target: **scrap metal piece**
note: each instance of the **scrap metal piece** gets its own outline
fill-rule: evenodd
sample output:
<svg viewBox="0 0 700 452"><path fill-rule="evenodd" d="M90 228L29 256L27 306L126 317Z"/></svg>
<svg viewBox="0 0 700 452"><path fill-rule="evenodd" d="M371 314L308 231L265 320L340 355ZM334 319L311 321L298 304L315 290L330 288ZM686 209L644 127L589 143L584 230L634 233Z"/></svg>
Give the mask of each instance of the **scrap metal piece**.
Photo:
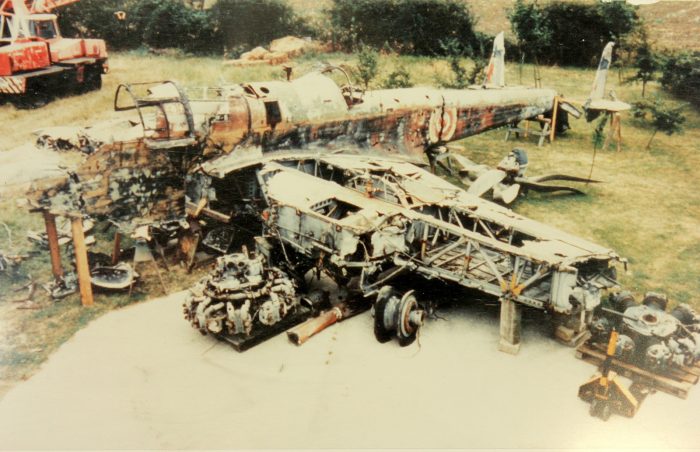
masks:
<svg viewBox="0 0 700 452"><path fill-rule="evenodd" d="M368 304L357 301L356 302L342 303L330 309L320 313L318 316L311 318L306 321L287 331L287 335L290 341L297 345L301 345L307 341L313 336L336 323L344 320L365 311L370 308Z"/></svg>
<svg viewBox="0 0 700 452"><path fill-rule="evenodd" d="M120 263L114 266L97 266L91 269L90 273L91 277L91 282L93 286L109 290L125 290L130 288L134 281L139 276L129 264L125 263Z"/></svg>
<svg viewBox="0 0 700 452"><path fill-rule="evenodd" d="M587 183L596 183L600 181L575 176L556 174L531 177L525 176L525 172L528 166L528 159L527 154L523 149L515 148L501 160L496 169L492 169L485 165L476 164L464 156L449 152L443 154L437 159L441 166L453 175L458 175L468 188L468 193L481 197L491 191L494 200L507 204L512 203L522 191L529 190L541 192L568 192L574 194L586 194L582 191L574 187L563 185L556 185L545 183L551 181L563 181Z"/></svg>
<svg viewBox="0 0 700 452"><path fill-rule="evenodd" d="M58 301L78 291L78 280L76 272L68 272L64 273L63 277L57 278L53 281L43 286L44 288L55 301Z"/></svg>

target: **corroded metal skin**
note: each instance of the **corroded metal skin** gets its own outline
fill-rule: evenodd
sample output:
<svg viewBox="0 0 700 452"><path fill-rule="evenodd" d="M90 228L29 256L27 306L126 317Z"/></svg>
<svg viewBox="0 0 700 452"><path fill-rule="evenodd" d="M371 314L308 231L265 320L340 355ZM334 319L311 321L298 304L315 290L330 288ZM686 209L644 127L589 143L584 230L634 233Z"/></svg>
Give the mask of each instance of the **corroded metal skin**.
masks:
<svg viewBox="0 0 700 452"><path fill-rule="evenodd" d="M213 100L189 100L175 84L167 83L151 87L144 97L135 97L137 85L121 85L114 106L119 111L129 109L138 111L138 122L128 120L100 125L73 133L77 141L73 146L91 155L69 175L54 181L39 181L28 194L35 207L57 214L82 213L126 223L145 223L173 218L182 214L185 205L183 193L185 174L201 160L216 160L232 155L235 161L283 150L321 149L326 153L349 147L359 152L404 156L415 161L422 161L426 152L437 146L551 110L555 92L548 89L511 88L479 88L460 90L416 88L369 91L361 93L341 88L327 75L315 71L295 80L249 83L235 87ZM118 96L131 94L133 107L117 107L125 103Z"/></svg>
<svg viewBox="0 0 700 452"><path fill-rule="evenodd" d="M290 82L282 81L254 83L243 85L243 92L230 98L225 112L212 122L209 138L218 147L228 152L242 146L259 146L265 151L288 148L302 148L313 144L327 146L350 144L368 149L380 149L384 152L419 157L430 147L470 136L551 110L555 92L549 89L509 88L492 89L482 88L459 90L424 88L414 88L368 91L359 96L346 94L329 78L320 73L312 73Z"/></svg>

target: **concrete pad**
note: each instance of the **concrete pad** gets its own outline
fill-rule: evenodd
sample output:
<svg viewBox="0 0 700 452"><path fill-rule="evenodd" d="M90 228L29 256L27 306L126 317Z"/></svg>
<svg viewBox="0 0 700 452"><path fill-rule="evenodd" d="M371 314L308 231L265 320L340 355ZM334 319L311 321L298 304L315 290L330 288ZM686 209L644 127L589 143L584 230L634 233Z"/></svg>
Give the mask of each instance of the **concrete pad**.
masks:
<svg viewBox="0 0 700 452"><path fill-rule="evenodd" d="M700 390L693 390L686 401L659 392L647 398L635 419L614 417L606 423L588 415L588 406L577 398L577 387L594 373L594 367L574 358L574 351L555 342L523 316L523 344L517 357L496 351L499 339L498 310L450 309L445 319L427 322L419 342L402 349L395 342L379 345L372 335L372 320L368 312L330 328L297 348L283 334L242 354L226 345L199 334L181 317L182 293L110 313L89 325L53 355L36 376L12 389L0 403L0 447L12 449L247 448L447 448L694 448L700 447L696 418L700 404Z"/></svg>

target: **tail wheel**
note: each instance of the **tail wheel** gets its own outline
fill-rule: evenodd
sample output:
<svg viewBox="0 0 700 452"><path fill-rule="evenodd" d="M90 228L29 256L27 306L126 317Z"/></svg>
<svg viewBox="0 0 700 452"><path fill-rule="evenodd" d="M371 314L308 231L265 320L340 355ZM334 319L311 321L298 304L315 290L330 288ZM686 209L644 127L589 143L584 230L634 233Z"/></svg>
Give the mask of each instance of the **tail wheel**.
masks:
<svg viewBox="0 0 700 452"><path fill-rule="evenodd" d="M412 290L401 296L392 286L384 286L379 291L374 308L374 330L376 339L381 343L388 342L394 335L402 346L407 346L414 342L425 318L425 311L420 308Z"/></svg>

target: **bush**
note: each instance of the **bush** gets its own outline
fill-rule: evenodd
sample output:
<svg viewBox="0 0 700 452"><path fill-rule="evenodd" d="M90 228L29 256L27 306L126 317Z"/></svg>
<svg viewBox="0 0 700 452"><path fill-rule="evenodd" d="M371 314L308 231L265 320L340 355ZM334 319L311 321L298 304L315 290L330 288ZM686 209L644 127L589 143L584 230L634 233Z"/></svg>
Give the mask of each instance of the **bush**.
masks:
<svg viewBox="0 0 700 452"><path fill-rule="evenodd" d="M177 48L194 53L205 53L217 50L214 38L214 30L206 12L194 10L172 0L161 1L161 3L147 18L143 36L144 43L155 48Z"/></svg>
<svg viewBox="0 0 700 452"><path fill-rule="evenodd" d="M117 20L114 12L127 10L127 0L84 0L78 3L57 10L59 25L63 36L70 37L100 38L105 40L111 48L121 49L132 48L138 45L141 39L141 34L134 35L128 26L127 22Z"/></svg>
<svg viewBox="0 0 700 452"><path fill-rule="evenodd" d="M333 38L336 44L347 49L353 49L360 41L375 48L382 48L385 44L398 52L422 55L445 55L440 41L446 39L454 39L460 42L464 48L472 51L479 48L479 42L473 30L474 21L466 2L459 0L333 0L329 13L332 27L335 31Z"/></svg>
<svg viewBox="0 0 700 452"><path fill-rule="evenodd" d="M662 76L660 80L662 86L678 97L688 101L697 107L700 107L700 52L687 52L666 56L662 66Z"/></svg>
<svg viewBox="0 0 700 452"><path fill-rule="evenodd" d="M193 3L176 0L84 0L77 4L60 9L60 25L64 36L95 37L105 39L109 47L119 49L136 48L143 43L155 48L176 48L195 53L221 52L225 49L246 48L268 43L272 40L289 34L306 33L309 29L294 14L292 8L281 0L218 0L210 10L199 10L187 5ZM127 13L124 21L118 21L115 14L118 10Z"/></svg>
<svg viewBox="0 0 700 452"><path fill-rule="evenodd" d="M374 79L378 72L379 57L378 53L367 46L361 45L358 52L358 64L356 68L357 75L359 79L363 84L365 89L368 89L370 81Z"/></svg>
<svg viewBox="0 0 700 452"><path fill-rule="evenodd" d="M522 52L530 58L535 58L542 63L581 66L595 65L605 44L609 41L618 41L641 25L635 8L624 2L617 1L608 3L600 1L594 4L569 2L554 2L544 5L518 0L509 14L513 31L516 35Z"/></svg>
<svg viewBox="0 0 700 452"><path fill-rule="evenodd" d="M393 71L387 76L387 78L382 85L382 88L389 89L402 88L406 88L414 86L409 73L405 66L400 65Z"/></svg>
<svg viewBox="0 0 700 452"><path fill-rule="evenodd" d="M303 22L295 16L293 9L287 4L280 0L218 0L214 6L208 11L218 38L226 49L244 45L250 48L259 45L267 45L271 40L291 34L303 34L308 31Z"/></svg>

